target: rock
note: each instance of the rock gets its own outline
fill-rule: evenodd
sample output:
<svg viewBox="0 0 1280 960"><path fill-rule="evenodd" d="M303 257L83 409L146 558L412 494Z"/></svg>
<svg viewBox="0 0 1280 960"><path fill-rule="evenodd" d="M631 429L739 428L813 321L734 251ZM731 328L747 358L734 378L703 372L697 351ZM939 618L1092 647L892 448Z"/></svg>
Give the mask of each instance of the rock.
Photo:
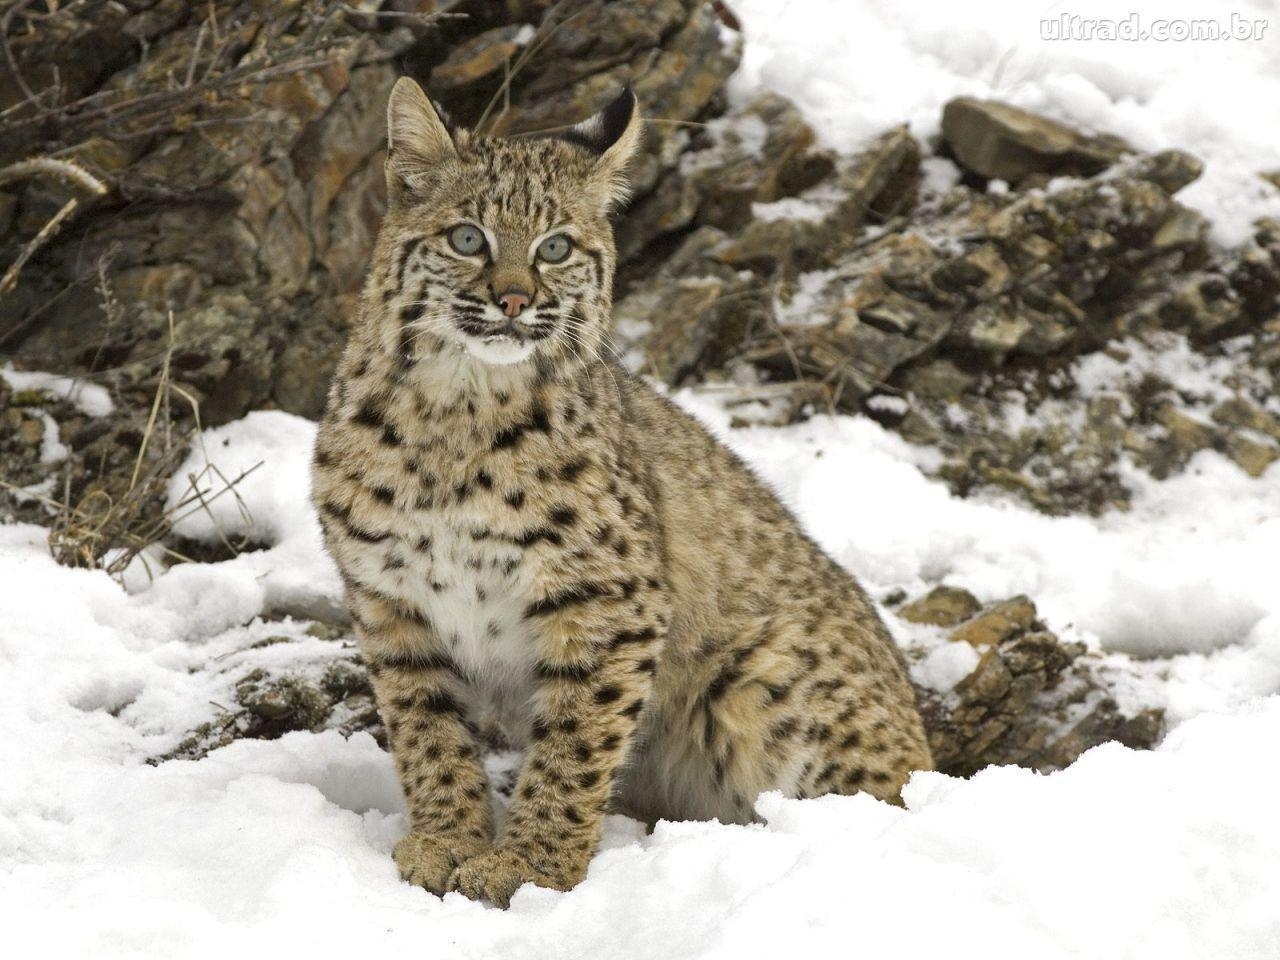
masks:
<svg viewBox="0 0 1280 960"><path fill-rule="evenodd" d="M902 386L913 395L934 399L953 398L966 392L976 382L977 377L960 369L953 361L946 359L937 359L913 367L902 374Z"/></svg>
<svg viewBox="0 0 1280 960"><path fill-rule="evenodd" d="M227 708L215 719L199 726L171 751L151 759L152 764L175 759L200 759L212 751L240 739L275 739L291 731L333 729L347 736L361 730L368 731L385 745L385 737L366 672L345 650L335 650L334 656L317 676L294 673L274 674L269 666L251 668L235 682L235 708ZM295 642L295 638L282 635L264 638L246 649L251 651Z"/></svg>
<svg viewBox="0 0 1280 960"><path fill-rule="evenodd" d="M1231 435L1226 442L1226 451L1229 457L1249 475L1256 478L1262 476L1275 461L1280 458L1280 449L1256 441L1242 435Z"/></svg>
<svg viewBox="0 0 1280 960"><path fill-rule="evenodd" d="M1170 196L1199 178L1203 171L1203 163L1197 157L1180 150L1164 150L1153 154L1136 158L1129 162L1128 173L1135 178L1152 181Z"/></svg>
<svg viewBox="0 0 1280 960"><path fill-rule="evenodd" d="M945 627L955 626L971 618L982 608L980 602L968 591L956 587L938 586L922 597L904 605L897 612L901 618L913 623L926 624Z"/></svg>
<svg viewBox="0 0 1280 960"><path fill-rule="evenodd" d="M18 438L21 443L31 446L39 446L45 434L45 426L41 419L30 417L23 417L20 422L17 431Z"/></svg>
<svg viewBox="0 0 1280 960"><path fill-rule="evenodd" d="M1221 402L1212 409L1211 416L1214 421L1228 427L1238 429L1248 429L1280 441L1280 422L1259 405L1244 397L1237 396Z"/></svg>
<svg viewBox="0 0 1280 960"><path fill-rule="evenodd" d="M351 635L351 629L349 624L317 621L311 624L306 630L306 634L317 639L328 641L338 640Z"/></svg>
<svg viewBox="0 0 1280 960"><path fill-rule="evenodd" d="M1099 173L1126 154L1136 152L1127 143L1113 136L1087 136L1064 124L997 101L960 97L945 104L942 119L942 136L961 167L985 177L999 179L1015 184L1032 174L1090 176Z"/></svg>
<svg viewBox="0 0 1280 960"><path fill-rule="evenodd" d="M754 203L768 203L799 193L826 177L834 167L831 155L814 149L815 134L790 102L774 94L766 94L753 100L740 112L712 120L694 140L695 147L682 155L678 167L665 176L650 195L634 205L618 228L617 239L620 256L629 257L664 234L698 224L736 231L752 220Z"/></svg>
<svg viewBox="0 0 1280 960"><path fill-rule="evenodd" d="M707 319L714 304L725 292L725 285L714 277L683 278L674 281L653 300L646 299L644 294L635 295L621 305L616 318L624 320L631 316L648 318L653 327L645 340L646 361L642 368L668 383L677 384L683 381L696 367L716 332L714 324Z"/></svg>
<svg viewBox="0 0 1280 960"><path fill-rule="evenodd" d="M865 225L883 223L909 210L916 202L920 176L921 153L919 144L906 127L902 126L887 131L871 143L867 149L847 158L839 158L832 188L838 198L834 211L829 216L827 234L833 253L838 255L847 251L851 243L861 239L859 232Z"/></svg>
<svg viewBox="0 0 1280 960"><path fill-rule="evenodd" d="M441 93L465 86L509 66L513 57L522 49L523 44L533 32L530 26L522 24L509 24L488 30L464 42L452 50L446 60L431 71L430 84L432 92Z"/></svg>
<svg viewBox="0 0 1280 960"><path fill-rule="evenodd" d="M1085 653L1083 645L1062 643L1054 634L1036 625L1033 604L1024 596L992 606L969 624L986 621L980 659L972 671L944 696L923 687L918 691L937 770L956 776L967 776L989 765L1013 763L1043 771L1065 768L1088 748L1113 739L1137 748L1151 748L1163 734L1163 713L1156 709L1143 709L1131 715L1120 710L1110 692L1111 680L1098 659Z"/></svg>
<svg viewBox="0 0 1280 960"><path fill-rule="evenodd" d="M1019 346L1032 329L1032 322L1023 312L990 304L984 304L969 314L966 320L965 338L973 348L1002 357Z"/></svg>
<svg viewBox="0 0 1280 960"><path fill-rule="evenodd" d="M726 384L725 407L730 413L730 426L735 428L749 426L785 426L806 419L815 412L831 408L831 394L820 384L803 381L742 386Z"/></svg>
<svg viewBox="0 0 1280 960"><path fill-rule="evenodd" d="M977 648L993 646L1031 628L1036 620L1036 607L1025 595L986 608L981 614L968 619L951 632L949 639L953 642L965 642Z"/></svg>
<svg viewBox="0 0 1280 960"><path fill-rule="evenodd" d="M1214 448L1216 436L1212 427L1181 411L1169 400L1160 405L1156 412L1157 422L1165 428L1165 434L1151 447L1146 459L1153 475L1158 479L1163 479L1182 469L1191 458L1201 450Z"/></svg>

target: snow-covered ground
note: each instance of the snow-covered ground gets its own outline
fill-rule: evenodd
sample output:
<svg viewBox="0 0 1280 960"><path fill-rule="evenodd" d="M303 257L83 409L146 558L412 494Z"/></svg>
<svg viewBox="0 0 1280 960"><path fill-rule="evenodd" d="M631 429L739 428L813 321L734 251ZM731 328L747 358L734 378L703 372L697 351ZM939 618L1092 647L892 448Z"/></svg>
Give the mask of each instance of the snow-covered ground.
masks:
<svg viewBox="0 0 1280 960"><path fill-rule="evenodd" d="M399 882L388 852L405 823L390 760L368 735L294 733L273 741L239 741L200 760L148 765L230 701L237 664L306 671L332 656L332 643L306 634L304 617L332 611L339 591L305 495L312 423L267 411L207 434L202 448L228 478L262 461L238 488L250 521L230 496L183 522L188 536L247 530L268 547L219 564L179 564L152 581L134 569L124 589L104 574L57 567L37 526L0 526L0 940L8 956L184 956L693 957L889 954L906 957L1273 958L1280 956L1280 770L1275 759L1280 732L1280 465L1254 480L1217 454L1201 453L1183 475L1158 483L1134 473L1132 510L1099 518L1050 518L1000 498L958 499L924 473L936 457L866 419L821 417L790 428L734 430L713 395L682 394L680 400L758 467L826 547L878 596L950 581L991 600L1028 592L1054 629L1108 651L1142 655L1123 696L1167 709L1176 726L1161 748L1144 754L1110 744L1050 777L1002 767L965 780L918 774L900 810L861 797L792 801L763 796L758 827L662 823L652 835L617 817L585 883L569 894L526 888L506 913L451 895L441 900ZM750 37L739 93L766 83L796 98L832 143L847 148L905 118L927 136L945 99L959 93L994 94L1154 146L1186 146L1210 161L1200 202L1229 236L1242 222L1232 191L1263 167L1280 165L1280 85L1276 36L1255 44L1040 43L1038 20L1078 9L847 0L737 0ZM1123 372L1094 359L1084 379L1099 392ZM1160 8L1162 17L1230 15L1207 5ZM1276 201L1254 184L1245 204L1254 216ZM1238 3L1239 10L1280 22L1275 5ZM204 467L199 452L180 473L172 495ZM24 385L66 390L68 383L29 379ZM1185 365L1173 352L1146 362Z"/></svg>
<svg viewBox="0 0 1280 960"><path fill-rule="evenodd" d="M312 423L267 411L207 434L204 449L227 477L264 461L238 488L265 549L219 564L177 565L151 584L136 576L128 593L104 574L57 567L39 527L0 527L0 903L9 943L39 944L52 955L202 956L292 950L337 957L368 948L436 957L767 956L784 949L895 951L904 956L1275 957L1280 935L1280 824L1274 748L1280 727L1280 600L1269 561L1280 553L1280 473L1254 480L1210 453L1181 478L1143 485L1131 513L1099 519L1047 518L1014 504L957 499L919 470L932 457L865 419L821 417L793 428L727 431L727 416L711 398L684 393L680 399L758 466L822 541L877 593L953 579L992 599L1030 591L1052 623L1098 644L1161 654L1134 677L1134 701L1166 705L1180 725L1154 754L1104 746L1056 776L993 768L966 782L930 773L912 781L905 812L861 797L759 802L768 825L665 824L647 838L637 824L616 817L586 883L568 895L525 889L507 914L451 895L442 901L400 883L388 854L405 823L390 760L367 734L295 733L274 741L240 741L199 761L146 765L230 701L237 663L303 671L331 656L332 643L305 636L302 622L254 619L272 611L322 609L338 588L304 497ZM212 511L226 533L245 529L244 514L227 496ZM200 512L183 524L187 534L211 533L214 520ZM298 642L261 647L263 639L285 635ZM198 454L181 475L204 467Z"/></svg>

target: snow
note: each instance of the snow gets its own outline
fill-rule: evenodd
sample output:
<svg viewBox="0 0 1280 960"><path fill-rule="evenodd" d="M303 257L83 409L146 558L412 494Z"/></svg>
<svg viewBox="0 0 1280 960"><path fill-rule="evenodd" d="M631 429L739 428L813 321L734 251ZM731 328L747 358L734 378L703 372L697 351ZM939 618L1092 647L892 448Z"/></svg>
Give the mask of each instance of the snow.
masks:
<svg viewBox="0 0 1280 960"><path fill-rule="evenodd" d="M174 568L140 595L140 600L179 608L208 635L241 623L260 613L332 617L341 610L340 576L323 551L319 522L310 505L310 456L316 432L315 424L279 411L255 411L235 423L206 432L203 441L176 473L169 489L168 505L175 515L175 533L207 544L242 536L266 544L267 549L247 551L216 567L183 564Z"/></svg>
<svg viewBox="0 0 1280 960"><path fill-rule="evenodd" d="M1244 241L1254 218L1280 215L1280 190L1257 175L1280 166L1280 71L1277 66L1280 20L1273 0L1136 0L1121 6L1102 0L1046 5L1009 0L986 0L965 4L935 0L907 4L886 0L737 0L732 5L745 31L744 64L731 86L738 101L746 103L763 84L795 100L828 146L854 151L888 128L907 122L918 138L938 133L942 105L958 95L994 98L1045 114L1089 131L1115 133L1145 151L1180 147L1206 162L1204 176L1179 194L1180 199L1212 219L1215 240L1230 245ZM1136 14L1145 29L1158 21L1211 21L1229 28L1232 16L1271 21L1260 39L1204 41L1043 40L1041 22L1067 16L1122 21Z"/></svg>
<svg viewBox="0 0 1280 960"><path fill-rule="evenodd" d="M40 462L46 464L52 464L60 462L66 458L69 452L68 448L61 442L58 425L51 415L41 410L39 416L44 429L41 439L41 445Z"/></svg>
<svg viewBox="0 0 1280 960"><path fill-rule="evenodd" d="M1273 956L1280 936L1280 823L1273 814L1278 778L1266 760L1280 730L1280 604L1266 571L1280 546L1280 491L1274 477L1252 480L1217 455L1204 454L1184 476L1139 486L1131 513L1094 519L1045 517L1010 503L957 499L920 471L930 457L869 420L822 417L785 429L728 430L728 414L710 397L687 391L676 396L749 459L799 512L809 529L877 595L950 580L992 599L1027 590L1052 624L1101 648L1164 656L1130 671L1128 698L1169 708L1178 728L1154 754L1105 745L1055 776L992 768L965 782L930 773L913 779L904 811L862 797L759 801L765 825L661 824L652 835L616 816L585 884L568 895L527 888L506 914L452 895L442 901L399 882L388 854L405 821L390 760L367 734L293 733L275 741L239 741L200 760L147 765L230 700L234 680L249 664L307 673L332 657L331 643L306 636L303 621L261 619L282 607L336 603L339 588L305 497L313 424L280 412L260 412L210 432L180 475L235 477L262 461L230 494L182 522L188 536L251 535L266 546L217 564L180 564L126 591L103 573L57 567L37 526L0 526L0 769L0 888L10 945L39 944L44 956L206 956L288 949L342 957L369 946L446 957L704 957L860 948L960 955L980 941L986 956ZM972 667L976 653L893 619L896 632L932 650L916 667L917 680L946 691ZM279 634L294 642L259 646Z"/></svg>
<svg viewBox="0 0 1280 960"><path fill-rule="evenodd" d="M917 663L912 665L911 675L914 682L941 693L948 693L978 665L980 656L976 648L967 643L957 643L941 642Z"/></svg>
<svg viewBox="0 0 1280 960"><path fill-rule="evenodd" d="M0 369L0 377L6 380L14 391L32 390L46 392L56 399L68 399L88 415L97 417L109 415L114 409L114 404L107 390L101 386L79 379L41 372L17 371L10 362Z"/></svg>

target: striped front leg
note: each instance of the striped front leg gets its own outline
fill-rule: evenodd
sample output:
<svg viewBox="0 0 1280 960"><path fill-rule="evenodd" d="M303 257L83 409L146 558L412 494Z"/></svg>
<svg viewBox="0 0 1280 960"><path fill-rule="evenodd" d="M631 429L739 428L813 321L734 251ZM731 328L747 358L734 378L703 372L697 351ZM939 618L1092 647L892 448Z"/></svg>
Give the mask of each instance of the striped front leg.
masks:
<svg viewBox="0 0 1280 960"><path fill-rule="evenodd" d="M531 609L544 632L531 745L502 835L493 849L463 864L452 882L465 895L506 905L517 888L527 882L567 891L583 878L601 835L606 805L647 701L667 620L655 589L631 580L564 590Z"/></svg>
<svg viewBox="0 0 1280 960"><path fill-rule="evenodd" d="M463 714L463 682L451 660L439 648L426 624L399 613L391 603L355 590L352 603L363 658L368 669L408 807L410 830L392 852L404 879L441 895L446 889L448 879L458 865L488 848L494 833L487 783L476 742Z"/></svg>

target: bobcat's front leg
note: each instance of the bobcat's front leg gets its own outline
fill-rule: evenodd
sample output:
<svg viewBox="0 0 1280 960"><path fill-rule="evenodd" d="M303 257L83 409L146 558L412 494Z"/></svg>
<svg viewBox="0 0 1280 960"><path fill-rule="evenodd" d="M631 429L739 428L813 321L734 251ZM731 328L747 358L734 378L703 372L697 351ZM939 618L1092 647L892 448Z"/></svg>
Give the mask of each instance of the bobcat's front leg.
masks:
<svg viewBox="0 0 1280 960"><path fill-rule="evenodd" d="M600 838L606 803L645 706L667 620L655 581L626 580L606 585L571 588L530 607L544 631L531 745L501 838L492 849L466 862L455 872L450 885L468 896L506 906L517 889L526 882L562 890L573 888L583 877Z"/></svg>
<svg viewBox="0 0 1280 960"><path fill-rule="evenodd" d="M357 632L407 803L411 831L394 847L393 855L404 879L440 895L446 891L448 880L458 865L488 848L494 832L486 778L475 741L463 718L462 682L451 659L443 653L426 626L403 616L381 600L356 596L353 606L357 619Z"/></svg>

